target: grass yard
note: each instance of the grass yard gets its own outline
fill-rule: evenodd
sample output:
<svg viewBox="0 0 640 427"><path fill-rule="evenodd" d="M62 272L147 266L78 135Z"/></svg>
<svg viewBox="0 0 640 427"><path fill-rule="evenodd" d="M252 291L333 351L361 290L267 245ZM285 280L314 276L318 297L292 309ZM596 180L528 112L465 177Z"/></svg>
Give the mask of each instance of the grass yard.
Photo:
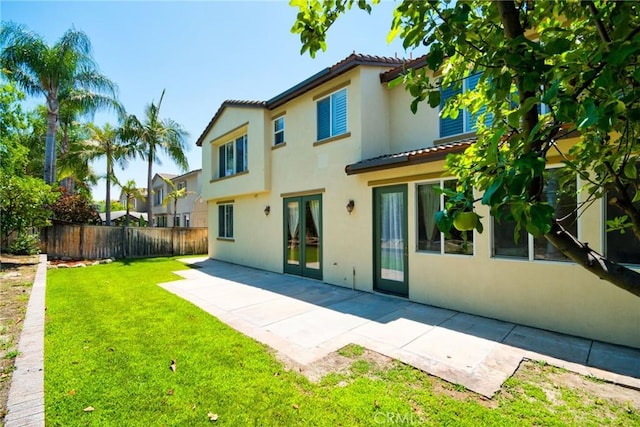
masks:
<svg viewBox="0 0 640 427"><path fill-rule="evenodd" d="M155 285L180 278L170 272L187 268L175 260L163 258L138 260L84 268L48 271L47 318L45 337L45 393L47 426L101 425L115 426L267 425L283 426L302 425L456 425L640 425L640 414L634 404L597 395L590 391L562 385L545 387L545 376L563 374L534 364L531 375L513 377L493 400L488 401L472 393L397 362L381 366L363 357L366 352L354 345L338 353L352 361L348 369L329 374L317 383L292 370L287 370L268 348L240 334L198 308Z"/></svg>

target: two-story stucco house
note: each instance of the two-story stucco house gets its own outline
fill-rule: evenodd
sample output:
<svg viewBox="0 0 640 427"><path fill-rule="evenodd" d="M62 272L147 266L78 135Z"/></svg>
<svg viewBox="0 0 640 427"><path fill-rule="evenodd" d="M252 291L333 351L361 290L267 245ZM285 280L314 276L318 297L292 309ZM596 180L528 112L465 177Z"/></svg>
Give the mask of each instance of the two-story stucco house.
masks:
<svg viewBox="0 0 640 427"><path fill-rule="evenodd" d="M419 302L551 330L640 348L640 299L601 280L566 259L543 240L524 234L515 244L512 224L494 224L486 207L478 205L477 212L484 217L484 233L468 232L447 238L435 228L434 213L442 208L444 200L433 188L453 184L443 169L446 154L464 151L474 141L474 118L464 112L455 120L439 118L439 109L422 104L415 115L408 109L412 98L401 86L390 88L387 84L407 67L424 67L424 58L407 62L397 59L354 54L266 101L224 101L196 143L202 148L203 199L208 203L209 257L268 270L314 278L330 284L366 291L390 293ZM623 263L640 264L640 246L630 246L623 235L605 233L604 221L615 212L599 200L567 224L590 246ZM551 184L546 192L559 211L572 212L583 196L568 186L561 192ZM550 182L555 183L560 169L549 168ZM560 144L569 147L576 139L564 139ZM473 78L469 78L462 90L473 87Z"/></svg>
<svg viewBox="0 0 640 427"><path fill-rule="evenodd" d="M197 169L178 176L171 174L157 173L152 180L153 201L152 205L154 226L161 227L207 227L207 204L203 201L201 193L202 187L202 169ZM179 198L175 201L166 199L174 190L185 189L186 193L184 197ZM169 184L165 179L171 181L173 185Z"/></svg>

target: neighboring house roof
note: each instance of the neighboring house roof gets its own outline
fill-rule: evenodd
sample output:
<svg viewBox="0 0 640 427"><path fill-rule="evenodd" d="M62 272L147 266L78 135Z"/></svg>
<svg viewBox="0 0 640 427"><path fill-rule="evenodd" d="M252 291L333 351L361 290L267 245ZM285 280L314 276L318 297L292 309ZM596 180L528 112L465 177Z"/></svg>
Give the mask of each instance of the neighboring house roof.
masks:
<svg viewBox="0 0 640 427"><path fill-rule="evenodd" d="M191 175L199 173L203 169L196 169L198 170L193 170L178 176L174 176L174 178L170 178L174 181L179 180L183 178L185 178Z"/></svg>
<svg viewBox="0 0 640 427"><path fill-rule="evenodd" d="M352 175L362 173L407 166L435 161L444 159L449 154L462 152L477 140L474 138L451 143L437 145L432 147L381 156L360 161L346 166L345 171L347 175Z"/></svg>
<svg viewBox="0 0 640 427"><path fill-rule="evenodd" d="M204 138L227 107L261 108L274 109L299 96L344 73L358 66L387 66L396 68L401 65L410 62L404 59L369 55L358 54L354 52L349 56L330 67L328 67L272 98L267 101L246 101L230 100L224 101L196 142L196 146L202 146Z"/></svg>
<svg viewBox="0 0 640 427"><path fill-rule="evenodd" d="M111 221L113 221L125 216L126 216L126 212L127 211L124 210L120 211L112 211L110 217ZM137 219L142 218L146 221L147 219L147 213L137 212L133 211L129 211L129 216L130 216ZM100 213L99 215L102 222L106 222L106 213Z"/></svg>

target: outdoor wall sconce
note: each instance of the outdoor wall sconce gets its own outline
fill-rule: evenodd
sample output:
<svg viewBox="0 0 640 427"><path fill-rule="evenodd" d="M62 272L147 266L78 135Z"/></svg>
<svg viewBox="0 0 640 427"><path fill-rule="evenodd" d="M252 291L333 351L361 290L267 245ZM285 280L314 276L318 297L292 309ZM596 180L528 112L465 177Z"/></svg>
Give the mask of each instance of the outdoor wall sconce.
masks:
<svg viewBox="0 0 640 427"><path fill-rule="evenodd" d="M349 200L348 205L347 203L346 208L349 214L351 214L355 206L355 204L354 200Z"/></svg>
<svg viewBox="0 0 640 427"><path fill-rule="evenodd" d="M270 213L270 207L269 205L265 207L264 212L265 216L268 216Z"/></svg>

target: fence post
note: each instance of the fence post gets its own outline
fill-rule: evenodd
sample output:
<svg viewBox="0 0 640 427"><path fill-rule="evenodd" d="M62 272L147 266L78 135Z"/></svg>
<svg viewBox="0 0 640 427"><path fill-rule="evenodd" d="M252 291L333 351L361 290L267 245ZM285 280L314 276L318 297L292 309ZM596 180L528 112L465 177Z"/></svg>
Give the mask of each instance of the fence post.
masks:
<svg viewBox="0 0 640 427"><path fill-rule="evenodd" d="M126 226L122 226L121 228L122 232L122 236L121 240L122 244L122 250L123 258L127 258L127 250L126 252L127 244L127 239Z"/></svg>

